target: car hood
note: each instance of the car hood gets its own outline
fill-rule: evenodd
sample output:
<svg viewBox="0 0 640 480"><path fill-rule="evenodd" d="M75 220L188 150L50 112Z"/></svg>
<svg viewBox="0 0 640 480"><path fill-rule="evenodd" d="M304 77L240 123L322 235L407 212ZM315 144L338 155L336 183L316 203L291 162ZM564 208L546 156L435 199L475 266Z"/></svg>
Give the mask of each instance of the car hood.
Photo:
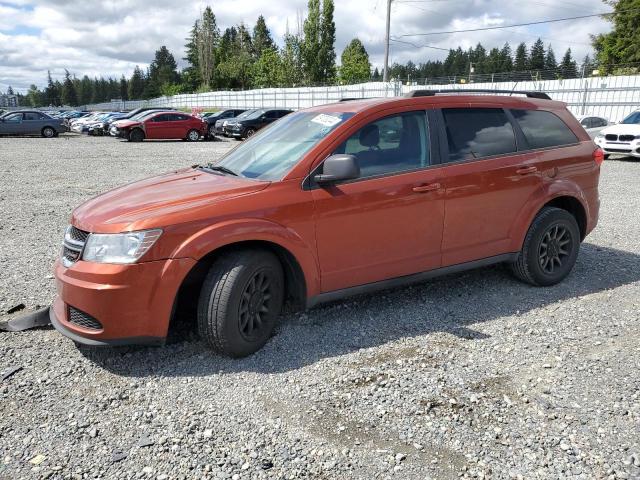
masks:
<svg viewBox="0 0 640 480"><path fill-rule="evenodd" d="M605 128L599 133L602 135L610 134L621 135L640 135L640 124L617 124Z"/></svg>
<svg viewBox="0 0 640 480"><path fill-rule="evenodd" d="M261 182L208 172L198 169L190 168L150 178L117 188L90 200L75 209L72 215L72 224L82 230L97 233L114 233L152 228L161 228L184 222L187 217L192 220L200 218L209 218L215 215L213 204L236 197L259 192L268 186L271 182Z"/></svg>
<svg viewBox="0 0 640 480"><path fill-rule="evenodd" d="M111 124L119 128L125 128L130 127L137 124L139 124L142 122L131 120L118 120L114 122Z"/></svg>

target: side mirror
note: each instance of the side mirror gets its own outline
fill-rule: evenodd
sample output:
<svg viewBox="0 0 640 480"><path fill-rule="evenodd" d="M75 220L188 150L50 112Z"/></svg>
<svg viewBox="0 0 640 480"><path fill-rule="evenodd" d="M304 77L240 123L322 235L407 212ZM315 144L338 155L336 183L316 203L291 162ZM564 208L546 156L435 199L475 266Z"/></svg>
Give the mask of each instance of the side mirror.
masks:
<svg viewBox="0 0 640 480"><path fill-rule="evenodd" d="M340 181L354 179L360 177L360 169L354 156L345 154L336 154L329 157L324 161L323 168L323 173L315 175L314 178L315 182L321 185L333 183Z"/></svg>

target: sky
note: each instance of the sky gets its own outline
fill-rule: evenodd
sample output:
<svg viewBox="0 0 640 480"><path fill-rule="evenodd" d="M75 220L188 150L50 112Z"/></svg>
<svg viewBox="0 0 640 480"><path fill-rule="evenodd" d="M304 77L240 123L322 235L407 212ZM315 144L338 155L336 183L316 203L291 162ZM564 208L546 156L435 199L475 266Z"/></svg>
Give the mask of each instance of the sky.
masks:
<svg viewBox="0 0 640 480"><path fill-rule="evenodd" d="M158 47L165 44L183 67L184 45L193 23L208 4L212 6L221 29L242 22L252 28L261 13L278 44L288 29L295 34L299 20L306 12L306 0L218 0L214 1L163 0L0 0L0 93L11 87L24 93L32 83L42 88L46 83L46 72L51 69L52 77L61 79L66 69L77 76L130 76L135 64L146 68ZM598 17L532 26L463 33L416 36L405 35L507 25L605 12L611 9L600 0L392 0L391 37L408 43L392 42L390 63L412 61L416 63L444 58L447 52L426 46L443 49L475 46L479 41L488 49L509 42L513 48L522 41L530 45L539 37L554 49L558 61L569 46L578 62L591 51L590 35L608 31L611 25ZM369 53L372 65L381 67L383 63L385 28L386 0L335 0L336 50L338 60L343 49L354 36L360 38Z"/></svg>

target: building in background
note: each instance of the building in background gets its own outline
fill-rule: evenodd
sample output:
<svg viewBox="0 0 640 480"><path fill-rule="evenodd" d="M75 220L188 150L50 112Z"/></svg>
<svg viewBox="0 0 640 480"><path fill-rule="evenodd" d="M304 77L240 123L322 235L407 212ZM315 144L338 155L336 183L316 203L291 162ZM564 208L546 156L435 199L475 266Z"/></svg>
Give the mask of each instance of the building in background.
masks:
<svg viewBox="0 0 640 480"><path fill-rule="evenodd" d="M0 108L7 107L18 107L18 97L15 95L4 94L0 94Z"/></svg>

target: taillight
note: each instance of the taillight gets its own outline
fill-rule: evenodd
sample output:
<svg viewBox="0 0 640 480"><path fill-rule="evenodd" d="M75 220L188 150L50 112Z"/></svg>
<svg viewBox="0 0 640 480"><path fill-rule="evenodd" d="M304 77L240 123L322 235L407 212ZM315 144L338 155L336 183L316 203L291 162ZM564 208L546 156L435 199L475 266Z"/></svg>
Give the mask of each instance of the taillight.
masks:
<svg viewBox="0 0 640 480"><path fill-rule="evenodd" d="M604 162L605 156L604 152L601 148L597 148L593 153L593 159L595 163L599 166Z"/></svg>

